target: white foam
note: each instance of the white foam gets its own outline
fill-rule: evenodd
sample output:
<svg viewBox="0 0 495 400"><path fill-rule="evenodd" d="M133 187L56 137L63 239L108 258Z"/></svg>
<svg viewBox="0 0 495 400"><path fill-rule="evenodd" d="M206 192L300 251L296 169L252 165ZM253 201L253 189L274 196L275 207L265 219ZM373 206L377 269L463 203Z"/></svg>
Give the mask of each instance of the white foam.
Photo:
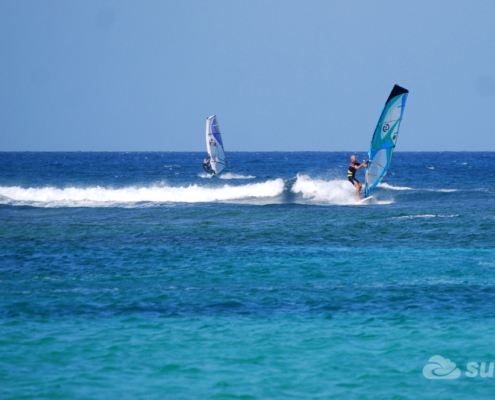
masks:
<svg viewBox="0 0 495 400"><path fill-rule="evenodd" d="M308 176L309 175L298 174L296 180L296 181L292 187L292 192L301 194L303 198L313 203L343 205L356 205L365 206L369 204L378 205L393 204L393 200L375 200L370 203L357 203L355 196L355 188L346 180L335 180L327 181L319 179L314 179Z"/></svg>
<svg viewBox="0 0 495 400"><path fill-rule="evenodd" d="M218 176L220 177L218 178L227 180L232 179L255 179L256 177L257 176L249 175L243 175L231 173L225 173Z"/></svg>
<svg viewBox="0 0 495 400"><path fill-rule="evenodd" d="M407 187L403 187L393 186L386 183L380 183L378 186L378 187L386 189L399 191L410 190L414 190L413 188Z"/></svg>
<svg viewBox="0 0 495 400"><path fill-rule="evenodd" d="M392 200L373 200L375 201L371 201L370 204L374 204L383 205L392 204L395 202Z"/></svg>
<svg viewBox="0 0 495 400"><path fill-rule="evenodd" d="M29 205L44 207L77 207L84 206L91 207L128 205L143 202L181 202L190 203L224 201L232 201L253 198L265 198L279 196L284 191L284 181L279 178L269 181L238 186L226 185L214 188L195 185L184 187L159 186L143 187L126 187L117 189L101 187L78 188L74 187L61 189L53 187L35 188L7 187L0 187L0 204Z"/></svg>
<svg viewBox="0 0 495 400"><path fill-rule="evenodd" d="M447 193L456 192L459 190L457 189L426 189L426 191L435 192L440 192Z"/></svg>
<svg viewBox="0 0 495 400"><path fill-rule="evenodd" d="M303 198L313 202L326 203L340 205L347 205L356 204L356 200L354 196L355 190L348 181L338 180L327 181L318 179L313 179L307 175L298 174L296 181L292 187L292 192L302 194Z"/></svg>
<svg viewBox="0 0 495 400"><path fill-rule="evenodd" d="M419 215L412 215L396 217L392 217L391 219L404 219L423 218L452 218L460 216L457 214L449 215L445 215L425 214L421 214Z"/></svg>
<svg viewBox="0 0 495 400"><path fill-rule="evenodd" d="M231 173L225 173L217 176L218 178L227 180L236 179L255 179L256 177L257 176L249 175L243 175ZM201 178L206 178L208 179L213 177L213 175L205 173L201 173L197 175Z"/></svg>

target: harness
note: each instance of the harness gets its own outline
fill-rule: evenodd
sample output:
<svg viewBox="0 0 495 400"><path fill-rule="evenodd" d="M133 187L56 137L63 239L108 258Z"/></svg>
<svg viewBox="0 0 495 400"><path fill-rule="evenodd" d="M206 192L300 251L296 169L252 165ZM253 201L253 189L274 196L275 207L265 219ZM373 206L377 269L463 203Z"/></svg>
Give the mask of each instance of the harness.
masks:
<svg viewBox="0 0 495 400"><path fill-rule="evenodd" d="M356 171L355 166L359 166L360 164L356 162L352 162L349 164L349 168L347 173L347 177L350 178L354 178L355 176Z"/></svg>

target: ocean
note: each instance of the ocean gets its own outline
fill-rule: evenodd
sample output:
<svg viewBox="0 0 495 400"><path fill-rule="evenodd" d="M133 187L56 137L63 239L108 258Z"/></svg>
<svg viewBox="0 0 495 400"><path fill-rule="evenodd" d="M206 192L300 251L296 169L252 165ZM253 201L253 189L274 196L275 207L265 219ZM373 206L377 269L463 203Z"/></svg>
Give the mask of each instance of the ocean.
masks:
<svg viewBox="0 0 495 400"><path fill-rule="evenodd" d="M201 170L205 153L165 152L1 152L0 157L0 399L484 399L494 398L495 327L495 179L490 169L495 166L495 152L396 152L389 173L374 193L376 203L357 206L346 173L350 152L228 152L229 167L219 177L211 178ZM363 182L363 171L357 171L357 178Z"/></svg>

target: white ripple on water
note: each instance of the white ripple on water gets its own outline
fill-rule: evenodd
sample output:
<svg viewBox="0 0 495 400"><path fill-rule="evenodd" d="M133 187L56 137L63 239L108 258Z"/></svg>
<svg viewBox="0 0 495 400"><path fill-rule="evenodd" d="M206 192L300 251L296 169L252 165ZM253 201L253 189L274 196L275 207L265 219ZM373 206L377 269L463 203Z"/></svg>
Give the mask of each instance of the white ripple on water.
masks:
<svg viewBox="0 0 495 400"><path fill-rule="evenodd" d="M249 175L244 175L232 173L226 173L216 176L221 179L227 180L236 179L255 179L256 177L257 176ZM212 178L212 174L202 173L198 175L201 178L209 179Z"/></svg>
<svg viewBox="0 0 495 400"><path fill-rule="evenodd" d="M381 183L377 186L384 189L386 189L398 191L410 191L415 189L408 187L403 187L395 186L385 183Z"/></svg>
<svg viewBox="0 0 495 400"><path fill-rule="evenodd" d="M391 219L404 219L423 218L452 218L459 217L459 214L446 215L426 214L421 214L417 215L412 215L395 217L391 217Z"/></svg>

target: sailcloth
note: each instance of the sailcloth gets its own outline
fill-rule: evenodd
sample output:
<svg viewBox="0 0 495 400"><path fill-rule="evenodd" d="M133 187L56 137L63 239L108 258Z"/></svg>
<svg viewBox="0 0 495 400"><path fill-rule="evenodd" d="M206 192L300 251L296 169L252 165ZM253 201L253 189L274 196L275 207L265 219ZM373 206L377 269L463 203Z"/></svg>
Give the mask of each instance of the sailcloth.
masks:
<svg viewBox="0 0 495 400"><path fill-rule="evenodd" d="M206 141L207 151L209 155L210 159L210 163L211 167L215 174L219 174L226 166L226 159L221 135L219 125L215 114L207 118L206 123Z"/></svg>
<svg viewBox="0 0 495 400"><path fill-rule="evenodd" d="M374 132L369 150L369 165L366 171L365 182L365 196L368 197L387 173L390 166L393 152L395 148L400 126L402 119L407 98L409 91L395 84L386 102Z"/></svg>

